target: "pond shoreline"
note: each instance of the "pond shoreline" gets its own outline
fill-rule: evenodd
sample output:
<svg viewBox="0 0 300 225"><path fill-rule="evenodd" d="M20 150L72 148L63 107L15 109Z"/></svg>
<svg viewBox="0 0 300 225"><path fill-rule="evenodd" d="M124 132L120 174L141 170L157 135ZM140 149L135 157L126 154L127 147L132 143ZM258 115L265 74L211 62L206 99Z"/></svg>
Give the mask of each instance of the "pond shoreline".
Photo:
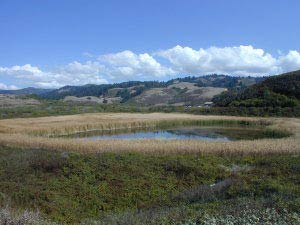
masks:
<svg viewBox="0 0 300 225"><path fill-rule="evenodd" d="M97 113L68 116L64 116L37 118L0 120L0 145L38 149L36 148L58 151L70 151L87 154L91 153L112 152L141 152L149 154L180 153L214 154L229 155L248 155L291 154L299 154L300 138L300 120L295 118L259 118L219 116L199 116L186 114L164 113L141 114L127 113ZM274 139L247 140L230 142L213 142L194 140L153 140L149 139L137 140L87 140L60 138L57 136L65 134L71 134L80 131L86 131L96 129L105 129L114 130L118 128L131 128L140 126L157 127L165 128L176 125L256 125L265 126L266 132L270 135L285 135L286 138Z"/></svg>
<svg viewBox="0 0 300 225"><path fill-rule="evenodd" d="M264 127L260 126L253 126L244 125L240 126L176 126L168 128L162 129L155 127L151 127L143 128L145 127L127 129L129 128L121 129L121 128L113 130L97 130L82 132L77 132L73 134L58 136L64 138L70 138L92 140L125 140L150 139L156 139L161 140L172 139L189 139L209 141L224 141L249 140L253 140L267 138L278 138L287 137L284 135L274 134L270 135Z"/></svg>

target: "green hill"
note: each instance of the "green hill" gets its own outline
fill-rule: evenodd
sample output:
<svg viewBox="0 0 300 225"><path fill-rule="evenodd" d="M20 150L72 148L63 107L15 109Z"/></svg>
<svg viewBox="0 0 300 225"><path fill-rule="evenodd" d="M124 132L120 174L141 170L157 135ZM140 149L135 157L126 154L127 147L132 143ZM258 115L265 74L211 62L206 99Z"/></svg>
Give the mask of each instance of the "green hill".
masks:
<svg viewBox="0 0 300 225"><path fill-rule="evenodd" d="M166 82L150 81L134 81L112 84L73 86L67 86L39 95L43 98L48 99L64 99L68 101L85 102L93 101L99 103L126 103L146 106L151 105L166 105L170 104L177 105L199 105L206 101L210 101L215 95L219 94L225 90L234 88L239 89L243 89L264 79L265 78L243 77L237 77L225 75L214 75L199 76L199 77L192 76L181 78L173 79Z"/></svg>
<svg viewBox="0 0 300 225"><path fill-rule="evenodd" d="M293 107L299 105L300 95L300 71L295 71L275 76L272 76L266 79L243 90L233 89L222 93L214 97L213 100L216 106L224 106L247 107Z"/></svg>

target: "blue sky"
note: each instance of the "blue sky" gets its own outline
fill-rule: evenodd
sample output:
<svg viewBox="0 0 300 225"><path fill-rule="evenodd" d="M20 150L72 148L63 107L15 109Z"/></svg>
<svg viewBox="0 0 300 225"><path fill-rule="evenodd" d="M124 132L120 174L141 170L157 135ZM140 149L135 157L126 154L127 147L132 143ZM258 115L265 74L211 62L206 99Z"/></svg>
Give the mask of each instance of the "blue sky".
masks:
<svg viewBox="0 0 300 225"><path fill-rule="evenodd" d="M258 76L279 73L300 68L300 21L299 16L300 0L254 0L250 1L234 0L147 0L117 0L98 1L68 0L0 0L0 88L8 89L27 86L48 87L59 87L67 84L106 83L130 80L165 80L173 77L193 74L198 75L212 73L220 73Z"/></svg>

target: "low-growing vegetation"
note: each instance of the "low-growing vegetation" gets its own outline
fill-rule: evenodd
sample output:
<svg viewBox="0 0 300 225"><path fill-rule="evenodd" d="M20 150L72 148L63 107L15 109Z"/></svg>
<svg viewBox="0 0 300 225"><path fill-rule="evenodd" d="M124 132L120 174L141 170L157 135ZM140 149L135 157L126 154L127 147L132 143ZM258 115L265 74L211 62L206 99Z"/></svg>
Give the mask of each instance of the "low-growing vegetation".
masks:
<svg viewBox="0 0 300 225"><path fill-rule="evenodd" d="M239 156L223 156L199 154L170 154L158 155L138 153L115 153L85 154L37 149L23 149L0 146L0 199L1 207L0 214L1 222L6 220L15 221L35 220L37 224L57 223L108 224L235 224L298 224L300 210L300 182L299 171L300 155Z"/></svg>
<svg viewBox="0 0 300 225"><path fill-rule="evenodd" d="M185 114L163 113L144 114L124 113L96 113L88 114L31 118L0 119L0 224L37 224L41 225L60 224L98 224L102 225L119 224L137 225L148 224L265 224L299 224L300 210L300 178L299 174L300 156L300 120L295 118L267 118L216 116L204 116ZM213 142L193 140L102 140L98 141L58 137L65 134L95 130L104 130L133 129L138 127L157 128L167 128L177 125L195 125L252 127L262 129L271 139L244 140L228 142Z"/></svg>
<svg viewBox="0 0 300 225"><path fill-rule="evenodd" d="M213 116L201 116L185 114L160 113L146 114L118 113L98 113L67 116L10 119L0 120L0 221L5 224L124 224L132 225L149 224L235 224L243 223L258 224L298 224L300 211L299 153L300 121L295 118L260 118ZM171 127L177 125L194 125L258 127L271 137L284 137L280 139L245 140L229 142L212 142L192 140L101 140L97 141L57 137L60 135L92 130L103 130L132 129L138 127Z"/></svg>
<svg viewBox="0 0 300 225"><path fill-rule="evenodd" d="M241 116L247 116L252 117L256 116L261 117L300 117L300 105L293 107L248 107L242 106L234 107L236 106L218 107L217 106L211 107L203 107L193 106L189 107L185 106L163 105L159 106L143 106L143 107L127 104L106 104L65 102L61 101L49 101L41 100L39 105L33 106L28 106L9 108L0 108L0 119L19 118L27 118L51 116L68 115L72 115L86 113L151 113L155 112L172 113L186 113L200 115L218 115Z"/></svg>

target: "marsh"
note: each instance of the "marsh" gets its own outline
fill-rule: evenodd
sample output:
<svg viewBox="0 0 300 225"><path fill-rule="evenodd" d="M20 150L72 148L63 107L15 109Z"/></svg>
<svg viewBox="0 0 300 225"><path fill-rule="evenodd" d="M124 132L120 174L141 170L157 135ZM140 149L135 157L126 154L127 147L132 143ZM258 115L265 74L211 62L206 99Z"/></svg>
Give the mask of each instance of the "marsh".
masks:
<svg viewBox="0 0 300 225"><path fill-rule="evenodd" d="M224 142L234 141L241 140L251 140L267 138L280 138L277 136L271 135L264 129L260 127L236 126L232 127L228 126L176 126L166 129L147 129L143 128L129 129L107 130L98 130L83 132L76 133L71 135L64 136L62 137L77 138L81 138L91 140L127 140L146 139L169 140L177 139L180 140L198 140Z"/></svg>

